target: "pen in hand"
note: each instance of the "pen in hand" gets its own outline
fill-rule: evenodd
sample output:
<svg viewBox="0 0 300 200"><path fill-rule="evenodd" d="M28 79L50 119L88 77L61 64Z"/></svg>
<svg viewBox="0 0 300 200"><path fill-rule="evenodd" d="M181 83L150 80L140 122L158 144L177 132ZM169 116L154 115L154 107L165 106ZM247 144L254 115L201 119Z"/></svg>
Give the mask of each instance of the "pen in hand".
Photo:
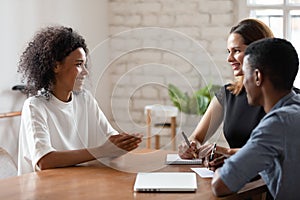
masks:
<svg viewBox="0 0 300 200"><path fill-rule="evenodd" d="M182 135L185 141L189 148L191 148L191 145L187 137L183 131L182 130ZM195 152L193 152L193 157L196 158L197 158L197 156Z"/></svg>
<svg viewBox="0 0 300 200"><path fill-rule="evenodd" d="M215 144L214 142L212 151L209 157L209 162L213 160L214 159L214 155L216 150L216 142Z"/></svg>

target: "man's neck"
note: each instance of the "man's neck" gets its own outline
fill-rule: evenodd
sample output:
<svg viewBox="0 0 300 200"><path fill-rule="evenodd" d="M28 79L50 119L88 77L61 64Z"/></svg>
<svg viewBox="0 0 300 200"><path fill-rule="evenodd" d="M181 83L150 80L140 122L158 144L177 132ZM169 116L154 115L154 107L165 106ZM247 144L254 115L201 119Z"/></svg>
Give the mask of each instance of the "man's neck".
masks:
<svg viewBox="0 0 300 200"><path fill-rule="evenodd" d="M274 90L269 89L264 96L264 101L263 106L264 110L266 113L270 112L270 111L275 105L278 101L291 92L289 89L288 91L286 90L282 91Z"/></svg>

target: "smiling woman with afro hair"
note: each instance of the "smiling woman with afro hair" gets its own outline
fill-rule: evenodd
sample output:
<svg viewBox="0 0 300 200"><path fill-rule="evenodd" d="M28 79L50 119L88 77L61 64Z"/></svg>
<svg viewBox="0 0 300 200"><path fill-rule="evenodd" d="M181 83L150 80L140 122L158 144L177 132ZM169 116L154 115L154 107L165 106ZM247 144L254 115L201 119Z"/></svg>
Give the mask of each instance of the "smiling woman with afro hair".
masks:
<svg viewBox="0 0 300 200"><path fill-rule="evenodd" d="M23 73L23 77L27 82L26 91L30 97L23 104L19 140L18 175L34 171L54 168L71 166L103 157L114 157L119 156L138 147L138 145L141 141L141 136L137 134L118 133L110 124L104 114L99 107L97 102L90 92L83 89L84 81L88 74L86 66L88 50L84 40L80 35L70 28L61 26L46 27L37 33L24 52L21 56L19 66L19 72Z"/></svg>

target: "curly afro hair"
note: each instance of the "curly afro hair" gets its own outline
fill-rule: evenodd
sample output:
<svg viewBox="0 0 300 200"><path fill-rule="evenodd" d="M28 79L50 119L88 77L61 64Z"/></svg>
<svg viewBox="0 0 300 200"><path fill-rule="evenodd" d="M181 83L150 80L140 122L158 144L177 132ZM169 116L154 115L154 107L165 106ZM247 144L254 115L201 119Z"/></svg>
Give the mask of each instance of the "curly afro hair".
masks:
<svg viewBox="0 0 300 200"><path fill-rule="evenodd" d="M46 93L52 92L51 91L52 86L55 82L55 77L54 68L57 62L61 62L72 52L78 48L83 48L87 55L88 53L88 49L84 39L76 32L72 28L61 26L51 26L42 29L36 34L23 53L20 58L18 69L18 73L23 73L23 82L26 78L26 93L30 96L39 94L39 91L46 91Z"/></svg>

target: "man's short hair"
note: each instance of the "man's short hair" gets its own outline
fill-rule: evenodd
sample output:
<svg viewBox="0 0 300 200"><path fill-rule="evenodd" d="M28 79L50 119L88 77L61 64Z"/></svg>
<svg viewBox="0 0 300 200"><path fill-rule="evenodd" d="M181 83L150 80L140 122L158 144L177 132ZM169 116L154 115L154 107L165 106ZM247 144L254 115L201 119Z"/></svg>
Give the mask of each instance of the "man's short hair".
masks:
<svg viewBox="0 0 300 200"><path fill-rule="evenodd" d="M249 66L254 69L259 69L263 74L263 75L267 76L275 88L279 90L290 90L293 86L294 81L298 71L298 67L299 63L298 55L295 49L292 44L288 41L284 39L276 38L269 38L267 39L262 39L252 43L248 46L245 52L246 57L248 54L248 58Z"/></svg>

